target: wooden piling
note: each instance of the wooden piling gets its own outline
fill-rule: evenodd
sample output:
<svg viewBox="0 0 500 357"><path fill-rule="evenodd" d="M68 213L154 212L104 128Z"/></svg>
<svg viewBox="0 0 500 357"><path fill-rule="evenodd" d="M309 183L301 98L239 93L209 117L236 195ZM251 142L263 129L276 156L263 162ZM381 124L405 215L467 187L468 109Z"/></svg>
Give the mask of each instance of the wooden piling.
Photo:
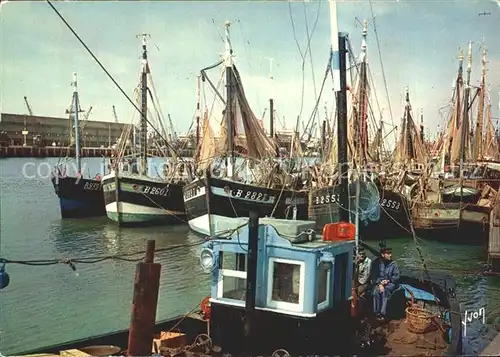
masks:
<svg viewBox="0 0 500 357"><path fill-rule="evenodd" d="M247 270L245 314L244 321L245 351L251 355L252 347L254 347L254 343L253 339L255 326L255 312L256 294L257 276L259 229L259 217L258 213L254 211L249 211L249 218L247 262Z"/></svg>
<svg viewBox="0 0 500 357"><path fill-rule="evenodd" d="M496 201L494 206L490 213L490 227L488 247L488 260L492 273L500 273L500 199Z"/></svg>
<svg viewBox="0 0 500 357"><path fill-rule="evenodd" d="M155 240L148 240L147 245L146 256L144 262L139 262L136 268L131 319L129 334L127 356L150 356L156 319L156 313L157 309L161 264L154 262Z"/></svg>

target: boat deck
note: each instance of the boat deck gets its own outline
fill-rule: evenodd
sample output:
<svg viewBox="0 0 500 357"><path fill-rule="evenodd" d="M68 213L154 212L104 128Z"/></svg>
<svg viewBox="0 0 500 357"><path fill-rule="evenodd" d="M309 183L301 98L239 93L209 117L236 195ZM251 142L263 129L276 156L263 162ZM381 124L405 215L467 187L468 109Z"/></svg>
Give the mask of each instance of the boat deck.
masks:
<svg viewBox="0 0 500 357"><path fill-rule="evenodd" d="M392 356L434 356L445 355L448 345L443 339L442 334L438 329L421 334L417 334L410 331L407 324L404 320L398 320L396 321L391 321L385 328L387 335L387 341L386 348L389 350L387 355Z"/></svg>

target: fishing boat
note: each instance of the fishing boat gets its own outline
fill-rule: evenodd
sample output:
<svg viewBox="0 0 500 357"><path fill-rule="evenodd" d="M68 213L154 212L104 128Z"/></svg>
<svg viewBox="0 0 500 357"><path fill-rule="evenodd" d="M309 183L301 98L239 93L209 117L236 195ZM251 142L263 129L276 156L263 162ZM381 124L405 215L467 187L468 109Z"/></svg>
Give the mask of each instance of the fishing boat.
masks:
<svg viewBox="0 0 500 357"><path fill-rule="evenodd" d="M223 113L224 120L222 125L220 145L217 150L211 132L210 124L205 116L201 141L201 151L197 164L198 177L183 188L187 218L190 228L199 234L208 235L236 227L241 224L241 217L248 217L250 211L257 210L264 216L287 219L307 219L307 192L300 187L300 178L290 176L275 159L277 145L274 138L269 138L253 113L245 96L241 77L233 61L234 57L229 35L230 22L226 22L225 27L226 52L224 60L206 69L210 69L225 64L226 98L216 91L216 95L222 100L225 106ZM237 157L244 168L251 172L246 175L237 173ZM204 81L210 81L204 69L201 74Z"/></svg>
<svg viewBox="0 0 500 357"><path fill-rule="evenodd" d="M487 125L483 128L486 93L485 81L486 71L486 49L482 47L482 70L480 86L471 100L472 43L469 43L468 64L465 87L463 77L463 52L459 57L459 69L453 96L451 117L439 143L438 149L442 152L437 165L429 165L426 173L412 187L412 214L415 229L418 235L433 239L446 240L457 243L468 243L484 244L488 235L489 220L492 202L499 189L498 174L493 163L481 162L485 157L492 158L497 155L498 147L493 139L495 135L492 129L490 104L486 105ZM476 98L479 98L477 121L475 129L470 131L470 109ZM472 131L472 135L467 134Z"/></svg>
<svg viewBox="0 0 500 357"><path fill-rule="evenodd" d="M363 26L361 52L358 61L351 58L352 51L347 51L352 68L359 68L356 77L356 83L350 91L351 97L351 107L349 124L347 128L348 146L349 155L341 153L338 148L342 144L327 143L327 154L321 168L313 173L315 183L309 192L309 219L316 221L318 231L326 224L341 219L343 213L349 212L349 207L340 207L339 202L339 181L341 176L348 176L347 171L340 175L338 169L331 169L336 165L335 160L344 166L349 164L350 171L359 167L363 169L364 173L360 188L361 192L363 210L361 216L360 234L365 240L376 239L382 232L386 238L402 236L409 231L409 215L407 211L408 203L404 196L398 192L385 185L379 177L381 159L380 154L382 142L382 121L376 131L373 139L369 146L368 127L369 113L371 109L369 102L369 70L367 62L367 23L365 19ZM347 113L347 104L345 109L337 101L337 119L341 120L342 113ZM331 137L339 140L344 135L338 125L337 134ZM351 201L354 197L354 185L349 189ZM337 48L336 39L332 38L333 48ZM333 66L329 66L326 76L332 70ZM345 68L340 75L347 76ZM351 81L354 75L351 72Z"/></svg>
<svg viewBox="0 0 500 357"><path fill-rule="evenodd" d="M58 353L64 350L98 356L126 353L145 355L239 356L248 355L294 356L303 355L388 355L393 356L430 354L436 356L462 355L462 325L460 308L454 294L454 280L450 277L429 274L424 280L418 272L402 272L399 286L388 301L387 310L388 324L376 323L370 315L369 297L363 304L352 292L354 275L353 254L356 244L353 235L338 235L339 224L332 224L324 236L311 239L292 221L277 220L260 226L258 215L253 211L248 224L229 235L217 237L205 243L199 253L202 267L211 277L211 293L200 305L200 311L155 324L156 336L144 336L142 341L134 340L135 346L141 345L144 350L125 351L125 346L133 340L127 330L21 353L25 354L46 353ZM280 233L280 227L297 228L294 235Z"/></svg>
<svg viewBox="0 0 500 357"><path fill-rule="evenodd" d="M121 226L131 226L161 224L179 224L185 222L185 214L182 191L182 187L190 180L190 165L179 160L177 156L165 163L162 171L163 177L159 174L156 178L148 173L148 92L152 98L148 85L148 78L150 74L150 68L147 55L147 39L149 35L142 34L142 49L141 88L140 128L139 163L136 157L128 158L119 155L114 161L111 172L103 177L103 189L106 212L109 219ZM165 144L175 152L167 140L163 140Z"/></svg>
<svg viewBox="0 0 500 357"><path fill-rule="evenodd" d="M103 194L101 182L101 176L98 172L93 178L86 177L82 169L80 146L80 128L79 115L82 111L80 107L77 84L77 74L73 73L73 92L72 102L69 110L65 111L69 114L69 119L74 121L71 132L72 143L68 149L71 153L73 144L75 154L74 161L67 156L63 161L59 160L52 174L51 180L56 194L59 198L60 210L62 218L79 218L105 215L105 210ZM74 174L70 171L74 169Z"/></svg>

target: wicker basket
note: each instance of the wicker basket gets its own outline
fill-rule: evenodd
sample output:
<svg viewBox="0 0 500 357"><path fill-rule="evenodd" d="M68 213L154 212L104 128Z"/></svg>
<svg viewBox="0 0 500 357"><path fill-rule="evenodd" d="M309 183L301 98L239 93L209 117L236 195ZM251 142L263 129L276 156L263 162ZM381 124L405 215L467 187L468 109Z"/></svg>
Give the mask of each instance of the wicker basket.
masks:
<svg viewBox="0 0 500 357"><path fill-rule="evenodd" d="M435 315L428 310L418 307L409 307L405 309L406 313L406 321L408 325L410 331L421 334L429 330L432 325L432 320Z"/></svg>

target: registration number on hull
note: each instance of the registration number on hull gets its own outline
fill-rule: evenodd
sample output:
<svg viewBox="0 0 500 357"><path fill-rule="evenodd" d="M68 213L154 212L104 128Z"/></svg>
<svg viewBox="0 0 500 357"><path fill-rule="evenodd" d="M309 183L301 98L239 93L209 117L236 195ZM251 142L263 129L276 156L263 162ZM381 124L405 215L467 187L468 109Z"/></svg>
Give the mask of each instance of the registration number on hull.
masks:
<svg viewBox="0 0 500 357"><path fill-rule="evenodd" d="M316 196L313 202L317 205L321 204L338 203L339 201L339 195L337 194L328 194L326 195Z"/></svg>
<svg viewBox="0 0 500 357"><path fill-rule="evenodd" d="M101 190L101 185L100 183L86 182L84 185L84 190L97 191Z"/></svg>
<svg viewBox="0 0 500 357"><path fill-rule="evenodd" d="M250 200L261 201L268 201L270 196L266 193L260 193L253 191L246 191L239 189L232 189L234 190L230 190L231 197L232 196L238 198L242 198Z"/></svg>
<svg viewBox="0 0 500 357"><path fill-rule="evenodd" d="M168 188L165 188L153 187L145 185L144 187L143 185L142 193L150 195L163 196L167 196L169 191Z"/></svg>
<svg viewBox="0 0 500 357"><path fill-rule="evenodd" d="M380 202L380 206L383 207L394 210L399 210L401 205L401 202L398 202L394 200L390 200L384 199Z"/></svg>

